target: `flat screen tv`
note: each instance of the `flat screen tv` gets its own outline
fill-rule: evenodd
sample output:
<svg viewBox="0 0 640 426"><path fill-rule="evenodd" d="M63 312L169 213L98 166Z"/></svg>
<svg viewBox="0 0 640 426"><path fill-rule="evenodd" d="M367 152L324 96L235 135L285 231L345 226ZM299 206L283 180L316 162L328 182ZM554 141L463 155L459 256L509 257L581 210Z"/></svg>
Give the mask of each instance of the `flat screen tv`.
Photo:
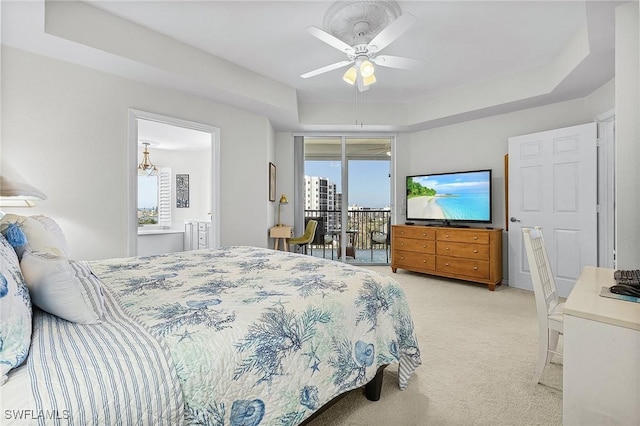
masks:
<svg viewBox="0 0 640 426"><path fill-rule="evenodd" d="M490 170L467 171L407 176L406 181L406 194L407 220L441 221L446 225L457 222L488 223L492 222L492 175Z"/></svg>

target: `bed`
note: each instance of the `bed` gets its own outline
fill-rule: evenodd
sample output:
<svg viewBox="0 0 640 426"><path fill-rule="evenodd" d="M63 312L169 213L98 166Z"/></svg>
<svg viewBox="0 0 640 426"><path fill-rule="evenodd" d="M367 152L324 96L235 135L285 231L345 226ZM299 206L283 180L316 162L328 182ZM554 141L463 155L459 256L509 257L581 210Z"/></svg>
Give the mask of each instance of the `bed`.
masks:
<svg viewBox="0 0 640 426"><path fill-rule="evenodd" d="M19 354L6 374L1 390L3 424L119 424L296 425L306 422L342 393L367 385L369 399L378 399L383 367L398 363L398 386L404 390L413 371L420 365L420 352L404 291L391 277L350 265L301 255L254 247L239 246L159 255L84 262L70 260L61 253L44 253L27 246L20 261L21 271L16 271L8 239L2 238L3 276L14 280L23 302L30 297L32 328L28 353ZM43 287L37 280L54 276L59 272L34 274L33 269L51 270L52 262L75 282L74 294L83 295L73 305L87 308L70 321L42 310L56 311L43 301ZM22 271L29 291L19 290Z"/></svg>

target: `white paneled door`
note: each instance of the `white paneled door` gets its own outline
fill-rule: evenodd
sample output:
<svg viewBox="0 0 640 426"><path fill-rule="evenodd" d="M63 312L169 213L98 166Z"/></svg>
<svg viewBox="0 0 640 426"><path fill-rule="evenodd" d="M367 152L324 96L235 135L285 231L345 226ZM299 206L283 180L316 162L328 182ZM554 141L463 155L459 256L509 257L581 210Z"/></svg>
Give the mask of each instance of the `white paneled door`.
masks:
<svg viewBox="0 0 640 426"><path fill-rule="evenodd" d="M522 227L541 226L559 296L567 297L584 266L597 264L597 123L581 125L510 138L508 150L509 154L509 233L509 286L533 290L522 235Z"/></svg>

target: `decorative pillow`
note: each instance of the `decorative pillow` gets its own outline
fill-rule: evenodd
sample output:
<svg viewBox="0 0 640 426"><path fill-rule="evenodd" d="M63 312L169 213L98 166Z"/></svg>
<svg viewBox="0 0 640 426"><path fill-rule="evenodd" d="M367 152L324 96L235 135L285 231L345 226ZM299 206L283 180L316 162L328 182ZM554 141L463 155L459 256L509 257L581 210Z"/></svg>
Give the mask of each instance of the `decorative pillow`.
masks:
<svg viewBox="0 0 640 426"><path fill-rule="evenodd" d="M51 253L60 256L67 256L68 250L67 244L60 228L52 219L45 220L37 218L42 218L45 216L34 216L28 217L11 214L6 214L0 221L0 232L5 233L11 225L18 226L26 237L26 244L20 247L15 248L20 260L25 250Z"/></svg>
<svg viewBox="0 0 640 426"><path fill-rule="evenodd" d="M12 247L17 250L23 247L27 242L26 236L20 227L15 223L9 223L6 227L2 232L2 233Z"/></svg>
<svg viewBox="0 0 640 426"><path fill-rule="evenodd" d="M0 384L6 383L8 371L22 364L27 357L31 341L32 323L32 313L30 297L22 275L16 254L13 248L1 234L0 237L0 369Z"/></svg>
<svg viewBox="0 0 640 426"><path fill-rule="evenodd" d="M104 312L104 303L101 282L92 272L87 262L70 260L44 252L34 252L26 251L20 263L21 268L34 305L54 315L72 322L83 324L95 324L101 322Z"/></svg>
<svg viewBox="0 0 640 426"><path fill-rule="evenodd" d="M43 224L46 231L52 234L57 242L57 248L62 251L63 255L68 256L69 250L67 242L62 229L55 220L47 216L41 215L33 215L28 217L31 219L34 219Z"/></svg>

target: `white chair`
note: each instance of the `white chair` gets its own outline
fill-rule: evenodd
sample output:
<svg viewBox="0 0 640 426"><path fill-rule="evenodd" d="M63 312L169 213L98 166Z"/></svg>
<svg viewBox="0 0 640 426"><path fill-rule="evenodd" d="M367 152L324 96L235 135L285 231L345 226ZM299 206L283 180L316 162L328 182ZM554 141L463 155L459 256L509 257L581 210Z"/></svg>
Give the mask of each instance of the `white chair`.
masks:
<svg viewBox="0 0 640 426"><path fill-rule="evenodd" d="M551 360L554 354L562 356L560 352L556 351L559 337L563 332L563 311L564 303L559 303L555 283L544 244L541 228L537 226L533 228L522 228L524 243L531 274L535 297L539 328L539 343L538 360L534 375L534 383L539 383L545 367Z"/></svg>

